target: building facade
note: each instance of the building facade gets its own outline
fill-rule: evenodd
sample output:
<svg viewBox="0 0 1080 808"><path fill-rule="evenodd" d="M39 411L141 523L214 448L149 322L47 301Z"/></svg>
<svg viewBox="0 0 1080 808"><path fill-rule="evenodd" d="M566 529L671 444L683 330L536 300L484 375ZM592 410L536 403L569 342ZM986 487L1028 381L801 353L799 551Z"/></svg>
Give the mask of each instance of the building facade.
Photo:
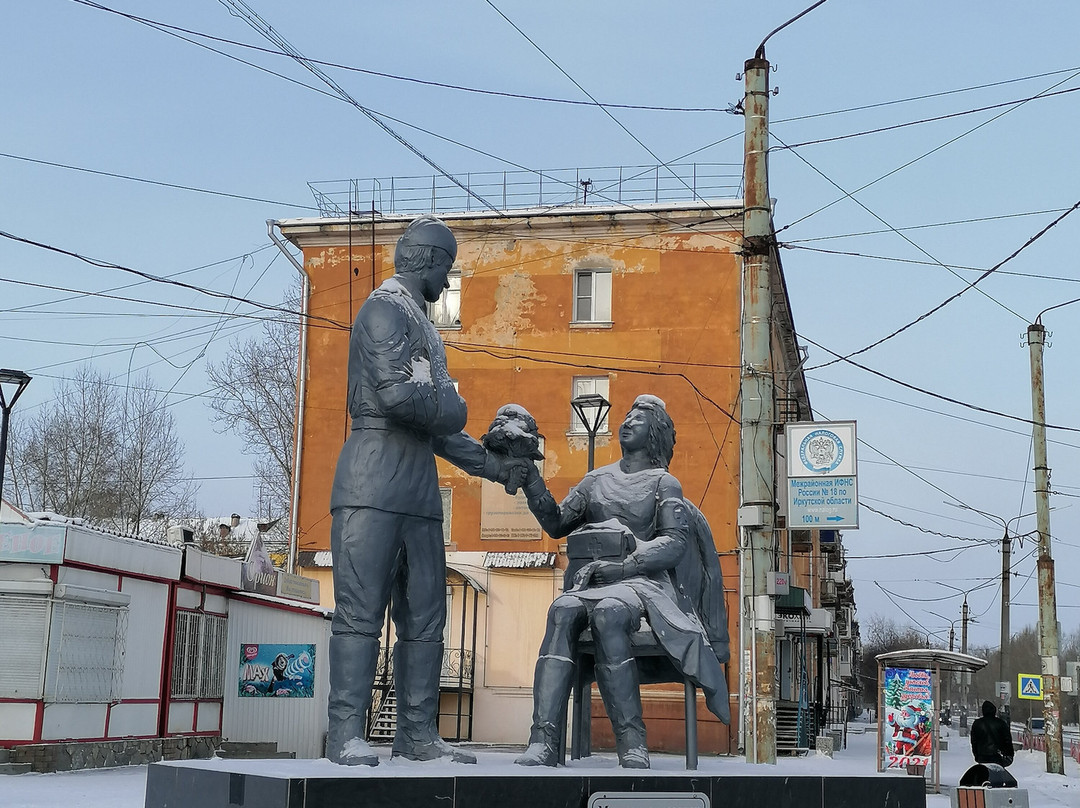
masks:
<svg viewBox="0 0 1080 808"><path fill-rule="evenodd" d="M621 456L616 429L636 396L647 393L664 398L678 434L671 470L710 523L723 571L732 655L727 667L733 726L723 726L699 704L701 750L732 751L738 746L739 684L739 436L741 240L741 201L599 205L439 214L457 236L459 251L447 294L428 311L446 343L450 371L469 407L468 432L479 439L501 405L515 402L532 412L544 437L542 475L558 500L588 471L589 434L569 402L582 394L601 394L612 406L594 441L595 465L613 462ZM467 663L457 693L444 692L442 729L447 738L524 743L530 721L532 675L549 605L562 589L563 547L541 532L522 501L439 460L450 605L446 642ZM303 269L309 288L300 400L294 523L302 574L322 580L325 605L331 606L329 494L337 456L350 427L346 407L348 329L367 295L393 273L393 248L412 215L350 215L279 221L275 225L303 254ZM812 420L779 259L773 261L774 315L772 320L777 406L782 420ZM799 533L796 544L781 529L776 561L806 593L808 607L820 609L826 562L815 531ZM658 750L683 748L683 691L651 685L643 694L651 747ZM820 713L828 689L827 642L790 693L796 704L802 692ZM612 742L598 699L594 699L594 746ZM461 732L463 708L468 732Z"/></svg>

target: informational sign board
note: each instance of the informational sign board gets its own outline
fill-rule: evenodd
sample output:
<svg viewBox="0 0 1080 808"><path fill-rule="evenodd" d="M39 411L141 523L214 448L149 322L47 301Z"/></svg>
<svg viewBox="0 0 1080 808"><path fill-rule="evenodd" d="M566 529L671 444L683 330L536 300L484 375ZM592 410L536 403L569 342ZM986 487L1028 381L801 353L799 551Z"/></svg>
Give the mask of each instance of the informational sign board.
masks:
<svg viewBox="0 0 1080 808"><path fill-rule="evenodd" d="M787 485L787 524L790 529L810 528L853 529L858 527L857 463L855 422L807 422L786 425Z"/></svg>
<svg viewBox="0 0 1080 808"><path fill-rule="evenodd" d="M528 504L523 491L518 491L516 495L508 495L501 484L482 479L481 496L481 515L480 538L487 541L539 541L542 537L541 528L529 509Z"/></svg>
<svg viewBox="0 0 1080 808"><path fill-rule="evenodd" d="M924 669L885 668L882 715L884 720L882 751L884 768L898 769L913 766L929 766L932 760L934 727L936 716L932 692L932 671Z"/></svg>
<svg viewBox="0 0 1080 808"><path fill-rule="evenodd" d="M1043 684L1041 675L1027 674L1022 673L1018 675L1017 697L1021 699L1039 700L1043 699Z"/></svg>

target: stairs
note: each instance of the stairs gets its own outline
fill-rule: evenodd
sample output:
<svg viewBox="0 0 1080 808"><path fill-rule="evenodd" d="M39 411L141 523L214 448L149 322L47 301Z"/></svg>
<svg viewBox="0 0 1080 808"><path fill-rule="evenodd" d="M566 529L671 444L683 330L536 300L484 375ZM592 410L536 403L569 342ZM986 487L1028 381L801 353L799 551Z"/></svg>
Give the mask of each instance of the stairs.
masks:
<svg viewBox="0 0 1080 808"><path fill-rule="evenodd" d="M397 709L396 690L392 687L385 694L378 706L374 721L372 721L368 737L369 742L373 743L393 741L396 729Z"/></svg>
<svg viewBox="0 0 1080 808"><path fill-rule="evenodd" d="M797 702L778 701L776 705L776 748L778 753L794 753L805 752L812 748L813 740L817 733L816 722L813 709L803 709L801 732L799 722L799 708Z"/></svg>

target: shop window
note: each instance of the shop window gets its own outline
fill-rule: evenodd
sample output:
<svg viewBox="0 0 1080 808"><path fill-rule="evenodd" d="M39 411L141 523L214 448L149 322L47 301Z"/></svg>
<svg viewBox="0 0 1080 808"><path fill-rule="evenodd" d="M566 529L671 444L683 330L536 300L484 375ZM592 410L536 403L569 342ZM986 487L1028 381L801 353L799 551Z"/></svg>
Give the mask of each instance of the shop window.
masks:
<svg viewBox="0 0 1080 808"><path fill-rule="evenodd" d="M49 599L44 596L22 596L3 594L0 598L0 635L3 639L4 649L0 656L0 698L27 699L38 699L42 697L45 662L45 640L49 622Z"/></svg>
<svg viewBox="0 0 1080 808"><path fill-rule="evenodd" d="M224 697L226 657L227 617L188 611L178 611L174 637L171 694L175 698L215 699Z"/></svg>
<svg viewBox="0 0 1080 808"><path fill-rule="evenodd" d="M114 701L118 698L122 679L128 616L128 608L57 599L53 604L47 661L45 688L45 701L89 703Z"/></svg>

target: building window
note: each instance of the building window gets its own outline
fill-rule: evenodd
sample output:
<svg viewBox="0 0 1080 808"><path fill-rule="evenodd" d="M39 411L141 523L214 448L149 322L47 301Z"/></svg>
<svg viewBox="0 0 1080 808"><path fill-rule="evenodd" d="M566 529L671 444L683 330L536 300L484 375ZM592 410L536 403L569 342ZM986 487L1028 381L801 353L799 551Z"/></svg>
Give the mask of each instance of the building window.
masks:
<svg viewBox="0 0 1080 808"><path fill-rule="evenodd" d="M449 545L451 541L452 501L452 488L446 487L441 487L440 492L443 514L442 525L444 545Z"/></svg>
<svg viewBox="0 0 1080 808"><path fill-rule="evenodd" d="M611 323L611 270L592 268L576 270L574 278L574 309L573 322Z"/></svg>
<svg viewBox="0 0 1080 808"><path fill-rule="evenodd" d="M461 329L460 314L461 284L461 274L459 270L452 270L448 276L449 289L445 289L437 302L429 304L428 310L429 318L437 328L446 329Z"/></svg>
<svg viewBox="0 0 1080 808"><path fill-rule="evenodd" d="M123 670L128 612L127 608L61 600L56 600L53 605L45 685L46 701L91 703L113 701L119 697Z"/></svg>
<svg viewBox="0 0 1080 808"><path fill-rule="evenodd" d="M598 394L609 400L609 379L606 375L596 377L575 377L572 384L571 399L584 395ZM585 425L571 407L570 434L588 434ZM609 433L609 420L606 414L598 429L598 433Z"/></svg>
<svg viewBox="0 0 1080 808"><path fill-rule="evenodd" d="M227 617L188 611L178 611L176 617L173 657L171 695L176 698L209 699L224 697L226 657Z"/></svg>
<svg viewBox="0 0 1080 808"><path fill-rule="evenodd" d="M5 647L0 656L0 698L25 699L38 699L42 697L46 655L45 640L49 625L49 599L43 596L24 596L0 594L0 631Z"/></svg>

